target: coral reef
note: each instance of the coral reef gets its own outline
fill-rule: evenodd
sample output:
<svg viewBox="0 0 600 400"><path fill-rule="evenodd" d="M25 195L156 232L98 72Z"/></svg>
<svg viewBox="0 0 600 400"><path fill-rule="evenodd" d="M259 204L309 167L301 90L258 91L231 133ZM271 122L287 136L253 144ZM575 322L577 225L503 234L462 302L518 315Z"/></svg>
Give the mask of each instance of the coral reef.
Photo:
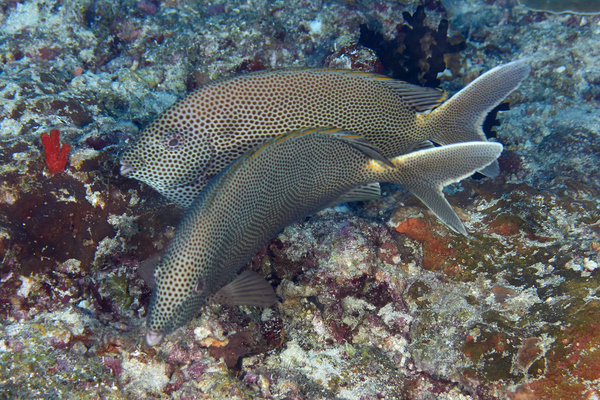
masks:
<svg viewBox="0 0 600 400"><path fill-rule="evenodd" d="M67 2L29 0L4 2L0 12L0 398L178 398L246 399L263 398L316 399L592 399L600 397L600 297L600 134L597 121L600 98L600 16L535 12L514 1L464 0L383 2L379 1L221 1L98 1ZM329 66L392 74L395 64L412 82L435 84L452 93L499 63L529 56L533 74L510 99L510 110L489 118L490 136L504 144L500 177L464 181L447 188L448 198L466 224L470 237L453 235L415 199L397 187L385 184L382 199L331 207L290 226L263 248L246 267L262 273L276 288L281 302L267 310L209 304L201 316L153 349L144 344L144 322L151 289L135 272L139 264L164 249L183 213L146 186L119 176L118 153L139 130L186 92L211 79L268 68L291 66ZM55 128L60 131L43 150L54 149L52 155L42 154L39 137ZM65 162L52 176L44 172L48 161ZM367 33L381 46L364 44Z"/></svg>

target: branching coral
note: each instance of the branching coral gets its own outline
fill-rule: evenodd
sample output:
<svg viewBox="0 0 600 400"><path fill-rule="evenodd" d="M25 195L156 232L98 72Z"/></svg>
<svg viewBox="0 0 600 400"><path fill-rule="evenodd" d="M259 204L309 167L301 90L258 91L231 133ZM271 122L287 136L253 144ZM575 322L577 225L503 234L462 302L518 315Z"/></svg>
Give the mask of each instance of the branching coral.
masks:
<svg viewBox="0 0 600 400"><path fill-rule="evenodd" d="M70 150L70 144L63 144L61 149L60 134L59 130L54 129L50 131L50 135L43 133L41 137L42 143L43 144L46 158L46 164L50 173L54 174L63 172L67 162L67 155Z"/></svg>
<svg viewBox="0 0 600 400"><path fill-rule="evenodd" d="M437 31L425 25L425 16L424 6L419 6L413 15L407 12L402 13L406 24L400 24L396 27L397 33L397 40L386 40L381 33L371 30L366 24L360 27L361 33L359 44L374 50L381 61L386 72L394 78L415 84L433 87L439 86L440 82L437 78L438 73L442 72L446 69L445 58L446 54L458 53L466 48L466 42L460 36L448 38L448 21L443 18L440 22Z"/></svg>

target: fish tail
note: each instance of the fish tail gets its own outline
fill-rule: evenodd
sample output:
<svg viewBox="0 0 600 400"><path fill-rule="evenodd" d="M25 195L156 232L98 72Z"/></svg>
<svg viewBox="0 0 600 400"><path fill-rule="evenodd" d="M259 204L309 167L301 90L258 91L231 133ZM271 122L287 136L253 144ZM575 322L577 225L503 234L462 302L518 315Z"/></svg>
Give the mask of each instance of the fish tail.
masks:
<svg viewBox="0 0 600 400"><path fill-rule="evenodd" d="M464 142L477 141L487 141L482 128L483 122L489 112L507 98L509 94L517 88L529 74L531 69L526 59L520 59L494 68L479 77L435 110L429 113L421 114L425 130L432 133L427 136L431 140L442 145ZM494 162L479 171L485 175L494 177L499 174L499 167L496 160Z"/></svg>
<svg viewBox="0 0 600 400"><path fill-rule="evenodd" d="M434 214L455 231L467 235L465 227L442 193L442 188L453 182L457 182L486 167L498 158L502 150L502 144L490 142L466 142L431 148L399 156L390 160L397 168L389 168L375 161L370 162L380 166L379 170L380 180L398 184L409 190L434 212Z"/></svg>

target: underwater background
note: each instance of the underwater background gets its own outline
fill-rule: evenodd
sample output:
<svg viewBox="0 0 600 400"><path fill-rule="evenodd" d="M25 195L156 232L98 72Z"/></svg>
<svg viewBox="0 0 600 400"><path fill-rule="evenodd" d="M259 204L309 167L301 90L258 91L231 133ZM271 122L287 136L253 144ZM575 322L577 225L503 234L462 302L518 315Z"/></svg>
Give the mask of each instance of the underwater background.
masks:
<svg viewBox="0 0 600 400"><path fill-rule="evenodd" d="M73 1L1 0L0 13L0 399L149 399L599 399L600 395L600 91L600 6L597 1L436 0L406 1L178 1ZM255 256L248 267L269 278L282 301L269 309L210 305L201 317L169 336L160 346L149 347L144 343L145 320L151 289L136 273L139 264L165 247L184 212L144 184L119 175L119 155L155 117L187 93L209 81L265 69L295 66L347 68L382 74L455 93L484 72L500 64L527 57L533 74L485 122L486 135L504 145L500 177L467 179L446 189L446 196L462 218L470 237L454 234L409 193L394 185L383 185L383 199L331 207L286 228Z"/></svg>

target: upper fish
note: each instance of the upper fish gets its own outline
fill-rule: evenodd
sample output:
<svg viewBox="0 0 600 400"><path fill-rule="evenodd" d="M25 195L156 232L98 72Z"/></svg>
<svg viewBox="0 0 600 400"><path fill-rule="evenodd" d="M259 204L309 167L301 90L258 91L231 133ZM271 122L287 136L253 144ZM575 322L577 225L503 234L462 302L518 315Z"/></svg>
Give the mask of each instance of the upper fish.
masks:
<svg viewBox="0 0 600 400"><path fill-rule="evenodd" d="M299 129L313 127L335 127L349 130L363 137L379 149L383 157L390 158L429 146L429 140L441 145L472 141L487 141L481 127L487 114L510 94L531 72L526 60L518 60L489 70L444 103L446 96L441 90L417 86L385 77L356 71L324 69L288 69L253 73L208 84L193 92L166 111L142 132L138 140L121 157L121 174L143 181L177 204L187 208L210 180L228 165L250 149L269 138ZM499 165L495 162L480 171L491 177L499 173Z"/></svg>
<svg viewBox="0 0 600 400"><path fill-rule="evenodd" d="M467 177L493 163L502 151L502 144L482 141L453 144L420 150L388 160L379 148L360 136L345 130L320 128L297 131L270 139L250 150L211 181L187 210L172 240L154 272L155 285L148 311L146 340L149 345L156 345L169 333L190 321L210 297L225 303L268 306L275 302L274 290L257 274L245 273L229 284L239 269L244 266L265 243L290 223L335 203L372 198L380 195L379 182L392 182L407 188L418 197L441 219L456 231L466 233L464 226L441 192L443 186Z"/></svg>

